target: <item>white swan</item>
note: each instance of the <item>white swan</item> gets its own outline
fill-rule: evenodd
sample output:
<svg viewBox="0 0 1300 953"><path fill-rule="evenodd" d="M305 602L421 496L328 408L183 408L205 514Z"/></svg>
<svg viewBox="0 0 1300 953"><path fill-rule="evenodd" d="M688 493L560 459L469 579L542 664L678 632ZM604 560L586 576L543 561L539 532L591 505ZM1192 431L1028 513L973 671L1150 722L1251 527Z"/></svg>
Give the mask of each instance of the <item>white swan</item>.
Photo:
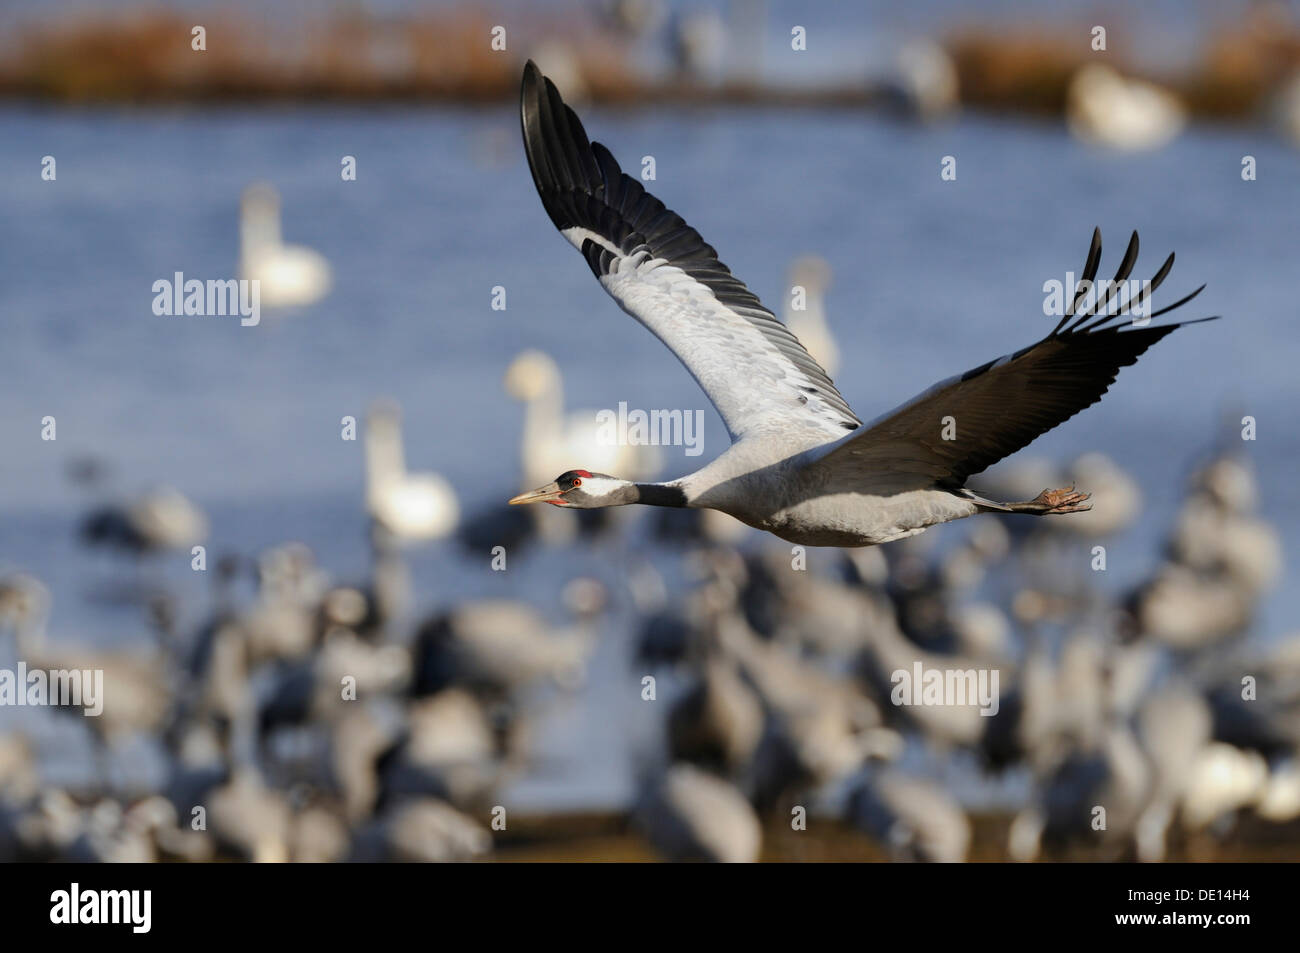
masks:
<svg viewBox="0 0 1300 953"><path fill-rule="evenodd" d="M637 818L653 848L670 860L745 863L757 861L761 850L762 825L754 809L742 793L731 783L691 765L683 763L674 765L644 796Z"/></svg>
<svg viewBox="0 0 1300 953"><path fill-rule="evenodd" d="M400 424L400 412L395 404L381 400L372 406L367 418L365 438L367 484L366 493L367 510L376 523L398 540L429 540L443 537L454 530L459 518L459 508L454 490L444 478L434 473L410 473L406 471Z"/></svg>
<svg viewBox="0 0 1300 953"><path fill-rule="evenodd" d="M324 297L330 287L331 275L329 264L321 254L306 247L283 244L281 233L280 196L273 186L263 183L255 183L246 189L241 198L240 221L240 279L260 281L260 305L267 308L286 308L307 306Z"/></svg>
<svg viewBox="0 0 1300 953"><path fill-rule="evenodd" d="M1072 133L1083 141L1116 149L1133 151L1159 148L1175 137L1186 123L1186 109L1178 98L1164 89L1143 81L1124 78L1108 66L1093 64L1080 69L1071 80L1067 100L1067 122Z"/></svg>
<svg viewBox="0 0 1300 953"><path fill-rule="evenodd" d="M783 317L785 323L832 380L837 372L839 363L838 347L827 323L824 307L824 293L830 282L830 267L824 259L810 255L796 259L790 266L787 283L787 295ZM803 289L803 309L794 308L792 290L797 287Z"/></svg>
<svg viewBox="0 0 1300 953"><path fill-rule="evenodd" d="M523 481L526 488L551 479L559 466L563 470L574 459L589 461L583 465L596 472L608 473L628 471L633 479L650 477L659 469L661 456L656 446L616 443L603 439L596 411L592 410L564 414L563 383L559 368L549 356L535 349L519 354L507 370L503 384L510 395L525 404L526 410L521 446Z"/></svg>
<svg viewBox="0 0 1300 953"><path fill-rule="evenodd" d="M924 122L942 118L954 112L960 105L960 87L958 74L951 57L942 47L927 38L908 42L900 50L894 61L894 72L886 85L889 102L906 114Z"/></svg>

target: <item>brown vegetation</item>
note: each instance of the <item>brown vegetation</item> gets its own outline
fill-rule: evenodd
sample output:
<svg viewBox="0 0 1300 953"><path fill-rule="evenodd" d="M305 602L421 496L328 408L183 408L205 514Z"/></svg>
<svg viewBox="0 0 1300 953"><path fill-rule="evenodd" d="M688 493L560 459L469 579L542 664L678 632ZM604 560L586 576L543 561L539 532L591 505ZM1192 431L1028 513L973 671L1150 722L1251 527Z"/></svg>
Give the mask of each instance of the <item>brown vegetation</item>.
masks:
<svg viewBox="0 0 1300 953"><path fill-rule="evenodd" d="M745 103L862 108L875 102L875 92L863 82L794 89L759 87L748 81L702 86L680 76L644 77L631 72L626 41L587 23L580 8L554 7L512 20L507 53L490 49L491 15L469 5L394 17L380 17L357 11L306 20L262 22L213 11L193 13L190 20L158 9L21 21L0 46L0 97L70 103L224 102L262 100L504 102L515 97L521 61L541 44L562 52L582 78L591 99L608 102ZM1101 56L1122 73L1150 75L1137 48L1121 29L1111 29L1105 54L1091 51L1087 23L1016 26L984 25L953 29L944 41L958 71L962 102L976 108L1060 116L1071 76L1082 64ZM1242 22L1208 29L1203 54L1176 75L1153 77L1178 91L1195 114L1221 120L1256 116L1269 94L1300 69L1300 29L1286 13L1262 7ZM206 51L191 49L191 29L196 21L206 26Z"/></svg>
<svg viewBox="0 0 1300 953"><path fill-rule="evenodd" d="M581 812L577 813L512 817L507 831L496 834L496 848L490 860L500 862L652 862L660 859L623 813ZM889 862L889 850L855 828L839 820L810 817L807 831L793 831L783 818L775 818L764 824L762 862ZM1300 823L1268 824L1245 816L1231 836L1216 840L1206 836L1193 841L1171 837L1169 860L1196 862L1294 862L1300 854ZM970 862L1008 862L1007 845L1011 814L971 814L972 834ZM1047 852L1047 861L1092 862L1116 859L1113 854L1077 849L1065 854Z"/></svg>

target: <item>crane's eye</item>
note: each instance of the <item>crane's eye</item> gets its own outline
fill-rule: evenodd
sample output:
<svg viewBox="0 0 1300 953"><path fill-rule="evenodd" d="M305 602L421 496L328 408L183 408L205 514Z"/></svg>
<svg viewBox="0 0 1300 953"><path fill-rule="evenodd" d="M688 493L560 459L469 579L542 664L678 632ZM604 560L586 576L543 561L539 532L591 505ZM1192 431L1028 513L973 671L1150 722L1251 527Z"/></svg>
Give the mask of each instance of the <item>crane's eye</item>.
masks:
<svg viewBox="0 0 1300 953"><path fill-rule="evenodd" d="M581 478L575 477L572 482L572 485L574 488L579 487L583 484Z"/></svg>

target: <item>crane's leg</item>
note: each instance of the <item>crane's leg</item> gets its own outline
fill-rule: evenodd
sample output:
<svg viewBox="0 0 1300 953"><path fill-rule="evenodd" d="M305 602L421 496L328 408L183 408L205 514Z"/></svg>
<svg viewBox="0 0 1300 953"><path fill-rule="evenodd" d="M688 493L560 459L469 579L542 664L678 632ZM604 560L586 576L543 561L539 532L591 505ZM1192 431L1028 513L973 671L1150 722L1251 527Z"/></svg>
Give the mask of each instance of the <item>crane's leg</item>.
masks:
<svg viewBox="0 0 1300 953"><path fill-rule="evenodd" d="M1033 515L1053 515L1087 511L1091 509L1091 504L1086 504L1091 494L1076 492L1072 484L1068 488L1053 490L1047 488L1031 501L1003 503L987 499L964 487L957 494L975 503L980 512L1009 513L1023 513Z"/></svg>
<svg viewBox="0 0 1300 953"><path fill-rule="evenodd" d="M1077 492L1072 484L1069 488L1052 490L1047 488L1031 501L1003 504L1007 511L1037 515L1053 515L1088 511L1093 507L1085 502L1090 498L1090 494Z"/></svg>

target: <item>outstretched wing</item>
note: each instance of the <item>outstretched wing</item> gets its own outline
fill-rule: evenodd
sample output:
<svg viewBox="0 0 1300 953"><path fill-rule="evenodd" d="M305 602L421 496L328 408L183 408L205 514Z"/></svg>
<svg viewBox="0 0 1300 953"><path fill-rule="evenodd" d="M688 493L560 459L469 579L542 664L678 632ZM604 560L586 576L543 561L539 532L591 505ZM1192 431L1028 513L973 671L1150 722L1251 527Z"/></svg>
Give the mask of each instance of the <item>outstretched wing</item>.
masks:
<svg viewBox="0 0 1300 953"><path fill-rule="evenodd" d="M861 425L827 375L796 338L722 262L699 234L621 169L606 147L589 141L577 115L563 101L555 87L531 61L525 67L521 95L521 118L526 151L536 188L554 225L583 255L599 282L621 307L653 332L683 363L718 410L733 440L758 431L807 429L829 438Z"/></svg>
<svg viewBox="0 0 1300 953"><path fill-rule="evenodd" d="M1141 309L1172 268L1172 253L1151 281L1135 295L1120 295L1137 259L1138 237L1135 231L1112 285L1094 284L1101 255L1101 234L1095 230L1078 294L1052 333L1037 343L939 383L912 400L833 444L812 452L807 465L830 469L838 482L877 482L886 473L892 486L938 486L959 489L965 481L1101 399L1123 366L1131 365L1156 342L1188 322L1151 327L1119 321L1120 317ZM1143 323L1189 302L1205 285L1182 299L1152 314L1143 316ZM1092 286L1094 290L1089 308L1076 313Z"/></svg>

